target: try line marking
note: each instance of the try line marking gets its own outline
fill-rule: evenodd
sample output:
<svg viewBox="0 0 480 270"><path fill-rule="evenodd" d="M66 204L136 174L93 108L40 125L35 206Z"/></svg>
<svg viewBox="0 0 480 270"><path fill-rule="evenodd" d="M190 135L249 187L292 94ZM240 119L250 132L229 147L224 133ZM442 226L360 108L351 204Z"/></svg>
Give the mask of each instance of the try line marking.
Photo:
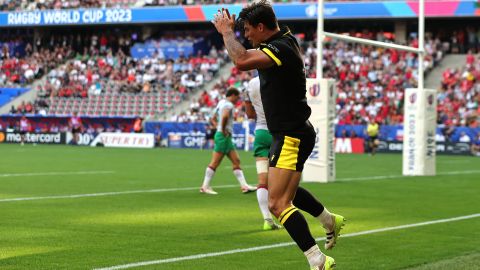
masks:
<svg viewBox="0 0 480 270"><path fill-rule="evenodd" d="M48 176L77 175L99 174L109 174L116 173L113 171L78 171L76 172L49 172L29 173L18 173L0 174L0 178L13 177L21 177L40 176Z"/></svg>
<svg viewBox="0 0 480 270"><path fill-rule="evenodd" d="M193 255L159 260L146 261L108 267L102 268L96 268L93 270L108 270L127 269L137 267L172 263L191 260L196 260L205 258L222 256L234 254L251 252L284 247L295 245L295 242L286 242L282 243L248 248L230 250L218 252ZM425 226L435 224L451 222L476 218L480 217L480 213L469 215L450 218L430 221L383 228L369 230L346 234L341 236L343 238L353 237L384 232L392 231L410 228ZM314 239L317 241L325 240L325 237Z"/></svg>
<svg viewBox="0 0 480 270"><path fill-rule="evenodd" d="M404 178L415 177L417 176L413 176L393 175L387 175L383 176L376 176L364 177L344 178L340 178L336 180L339 182L355 181L376 180L382 180L389 179ZM480 170L466 170L464 171L459 171L441 172L436 174L436 176L440 176L456 175L471 174L475 174L480 173ZM431 176L431 177L435 177L435 176Z"/></svg>
<svg viewBox="0 0 480 270"><path fill-rule="evenodd" d="M184 191L199 190L199 187L187 187L185 188L172 188L160 189L140 190L136 190L116 192L108 192L98 193L84 194L68 195L48 196L38 197L34 197L14 198L0 199L0 203L3 202L26 201L38 200L55 199L66 199L77 198L92 197L111 196L127 194L150 193L171 192L180 191ZM215 188L225 188L240 187L237 185L226 185L222 186L215 186Z"/></svg>
<svg viewBox="0 0 480 270"><path fill-rule="evenodd" d="M187 187L183 188L166 188L158 189L138 190L111 192L94 193L86 194L60 195L32 197L9 198L0 199L0 203L4 202L27 201L39 200L56 199L70 199L90 197L112 196L129 194L152 193L170 192L183 191L188 191L199 190L199 187ZM368 177L348 178L340 178L335 182L363 181L370 180L398 179L396 178L408 178L412 176L392 175L388 175L386 176L372 176ZM440 173L437 173L437 176L449 175L475 174L480 173L480 170L471 170L469 171L456 171ZM214 188L222 189L240 187L237 185L224 185L220 186L214 186Z"/></svg>

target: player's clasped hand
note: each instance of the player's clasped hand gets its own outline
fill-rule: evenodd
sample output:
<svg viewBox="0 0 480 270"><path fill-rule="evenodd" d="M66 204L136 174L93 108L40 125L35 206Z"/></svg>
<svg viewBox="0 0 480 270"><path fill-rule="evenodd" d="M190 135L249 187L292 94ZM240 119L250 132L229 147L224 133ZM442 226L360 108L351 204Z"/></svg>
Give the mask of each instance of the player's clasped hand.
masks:
<svg viewBox="0 0 480 270"><path fill-rule="evenodd" d="M229 31L233 31L235 26L235 19L236 15L234 13L231 17L228 9L221 8L223 9L219 10L218 11L214 16L214 20L213 18L212 22L219 33L223 35L225 33Z"/></svg>

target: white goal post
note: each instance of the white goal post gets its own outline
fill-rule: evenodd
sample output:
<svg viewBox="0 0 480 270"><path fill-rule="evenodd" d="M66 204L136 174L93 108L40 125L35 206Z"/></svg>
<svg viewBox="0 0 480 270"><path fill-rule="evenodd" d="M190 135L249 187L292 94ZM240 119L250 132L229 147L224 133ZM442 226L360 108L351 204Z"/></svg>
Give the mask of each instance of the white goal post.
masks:
<svg viewBox="0 0 480 270"><path fill-rule="evenodd" d="M436 128L436 110L432 110L431 107L436 105L436 90L428 89L424 89L424 60L425 52L424 48L425 38L425 0L419 0L418 35L418 48L371 40L359 38L327 32L324 31L324 4L323 0L319 0L317 4L317 70L315 83L320 90L329 82L324 82L322 65L323 61L323 45L325 37L357 43L412 52L418 54L418 88L406 90L405 97L404 123L403 175L435 175L436 171L435 164L436 155L435 150L435 140L431 141L432 131L434 136ZM304 177L303 181L324 182L335 181L335 172L327 171L331 169L335 170L335 165L328 165L323 163L319 163L319 160L335 160L334 153L332 159L331 152L325 151L319 154L322 155L316 160L309 159L305 165ZM334 149L334 138L317 140L317 144L325 143L329 145L317 145L316 148L323 149ZM317 127L321 123L314 119L322 118L322 116L318 117L314 114L329 112L328 108L321 111L313 109L312 112L311 122ZM312 86L307 82L307 94L310 103L311 98L308 93ZM331 104L333 100L325 100L324 104ZM415 100L415 104L412 103L408 104L410 98ZM336 95L326 97L332 99L336 99ZM323 117L329 119L329 115L323 115ZM317 135L319 138L327 133ZM328 136L333 136L330 131ZM411 129L412 126L419 127Z"/></svg>

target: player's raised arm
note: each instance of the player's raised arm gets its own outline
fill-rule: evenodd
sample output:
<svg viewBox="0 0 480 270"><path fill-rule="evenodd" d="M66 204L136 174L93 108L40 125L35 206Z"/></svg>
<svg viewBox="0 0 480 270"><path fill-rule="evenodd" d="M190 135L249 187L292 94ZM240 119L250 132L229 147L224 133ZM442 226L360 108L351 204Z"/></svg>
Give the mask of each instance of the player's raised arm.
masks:
<svg viewBox="0 0 480 270"><path fill-rule="evenodd" d="M232 61L238 69L243 71L255 69L262 69L270 67L275 64L273 60L264 53L258 50L247 50L237 39L234 31L235 23L235 13L231 17L227 9L222 9L214 16L214 20L212 22L215 26L217 30L223 37L225 46Z"/></svg>

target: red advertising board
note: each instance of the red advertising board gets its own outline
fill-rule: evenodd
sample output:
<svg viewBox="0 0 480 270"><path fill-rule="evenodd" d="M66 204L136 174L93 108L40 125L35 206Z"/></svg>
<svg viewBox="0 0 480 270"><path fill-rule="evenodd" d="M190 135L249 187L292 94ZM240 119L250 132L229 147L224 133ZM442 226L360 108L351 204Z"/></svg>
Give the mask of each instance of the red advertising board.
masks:
<svg viewBox="0 0 480 270"><path fill-rule="evenodd" d="M335 152L338 153L352 153L361 154L365 152L364 145L364 139L360 138L336 138L335 143Z"/></svg>

